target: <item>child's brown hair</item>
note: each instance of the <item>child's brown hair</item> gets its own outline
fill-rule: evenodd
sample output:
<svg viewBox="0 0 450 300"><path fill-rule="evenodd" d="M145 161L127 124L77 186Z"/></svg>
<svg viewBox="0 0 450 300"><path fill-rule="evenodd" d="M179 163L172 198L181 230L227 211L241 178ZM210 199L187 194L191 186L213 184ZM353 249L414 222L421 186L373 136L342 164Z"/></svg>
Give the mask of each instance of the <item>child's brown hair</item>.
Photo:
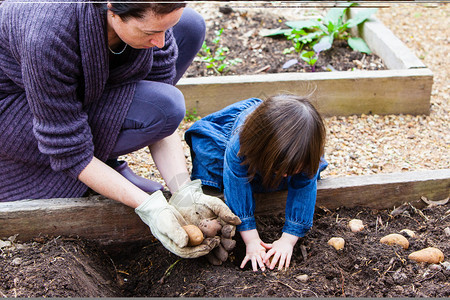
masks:
<svg viewBox="0 0 450 300"><path fill-rule="evenodd" d="M313 177L318 170L321 157L324 153L326 130L322 119L320 115L311 103L308 98L284 94L270 97L256 108L247 118L242 127L240 134L240 148L239 155L244 157L243 165L248 165L248 173L250 180L258 173L262 176L262 185L268 188L276 188L285 174L292 175L302 172L306 173L309 177Z"/></svg>

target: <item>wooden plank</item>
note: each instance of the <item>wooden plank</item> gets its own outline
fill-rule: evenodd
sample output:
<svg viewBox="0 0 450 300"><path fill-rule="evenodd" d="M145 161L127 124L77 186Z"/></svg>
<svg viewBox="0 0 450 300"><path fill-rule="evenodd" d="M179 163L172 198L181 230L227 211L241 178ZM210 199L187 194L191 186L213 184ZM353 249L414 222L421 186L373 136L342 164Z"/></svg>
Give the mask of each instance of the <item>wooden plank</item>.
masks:
<svg viewBox="0 0 450 300"><path fill-rule="evenodd" d="M305 94L317 87L315 104L319 111L325 116L363 114L429 114L430 99L433 76L432 71L426 69L338 72L294 73L271 74L193 78L183 78L177 86L184 94L188 111L192 112L195 108L199 116L205 116L237 101L253 97L265 98L270 95L285 92L300 94Z"/></svg>
<svg viewBox="0 0 450 300"><path fill-rule="evenodd" d="M0 240L19 233L18 240L23 241L29 240L40 235L65 236L73 235L96 241L105 245L126 242L132 242L152 239L149 229L134 212L134 210L115 201L99 196L85 198L74 198L27 200L11 202L0 202ZM332 209L342 206L351 207L360 206L380 209L391 208L406 202L412 202L424 196L431 200L440 200L449 196L450 186L450 169L397 173L363 176L353 176L322 179L319 183L318 190L317 205ZM256 194L257 203L256 210L257 215L272 214L284 212L286 192L265 194Z"/></svg>
<svg viewBox="0 0 450 300"><path fill-rule="evenodd" d="M25 241L43 235L57 236L61 235L66 236L70 235L79 236L88 239L95 240L102 244L108 244L132 241L147 240L151 238L150 230L134 212L134 210L118 202L99 196L86 198L70 198L27 200L0 203L0 239L19 233L18 240Z"/></svg>
<svg viewBox="0 0 450 300"><path fill-rule="evenodd" d="M358 26L358 35L363 38L373 52L382 58L385 65L392 70L399 69L427 68L419 58L418 59L415 55L400 39L394 35L392 31L386 27L375 17L371 17L368 21ZM357 9L351 9L350 14L351 16L357 13Z"/></svg>
<svg viewBox="0 0 450 300"><path fill-rule="evenodd" d="M449 196L450 190L450 169L443 169L441 170L433 170L382 174L372 175L325 178L318 182L317 206L323 206L329 209L335 209L339 207L368 207L376 209L386 209L395 207L407 202L415 203L419 206L424 204L420 199L421 196L425 196L430 200L440 200ZM278 192L269 195L265 194L256 194L257 202L256 212L262 215L283 212L285 206L286 192Z"/></svg>

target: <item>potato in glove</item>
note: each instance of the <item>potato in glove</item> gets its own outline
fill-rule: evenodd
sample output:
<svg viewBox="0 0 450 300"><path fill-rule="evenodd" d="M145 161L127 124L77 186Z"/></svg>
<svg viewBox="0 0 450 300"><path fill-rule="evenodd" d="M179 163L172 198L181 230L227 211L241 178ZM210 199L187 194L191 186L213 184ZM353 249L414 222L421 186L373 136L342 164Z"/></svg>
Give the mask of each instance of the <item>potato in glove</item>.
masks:
<svg viewBox="0 0 450 300"><path fill-rule="evenodd" d="M155 238L159 240L167 250L183 258L194 258L206 255L219 244L220 241L218 237L210 238L205 239L202 244L192 247L187 246L188 242L188 236L186 231L181 227L188 224L180 213L171 205L169 205L161 191L157 191L150 195L150 197L134 210L139 215L143 222L147 224L150 228L151 232Z"/></svg>
<svg viewBox="0 0 450 300"><path fill-rule="evenodd" d="M201 187L201 180L197 179L197 180L192 181L185 184L176 192L172 196L169 200L169 204L173 205L181 214L188 223L198 226L202 220L219 217L220 221L226 224L235 225L241 224L241 220L237 217L221 199L204 194Z"/></svg>
<svg viewBox="0 0 450 300"><path fill-rule="evenodd" d="M236 216L222 200L218 198L204 194L201 187L201 180L195 180L184 185L170 198L169 203L175 207L179 211L186 221L197 226L202 230L206 237L212 237L220 234L221 244L209 254L207 255L208 261L214 265L218 265L227 260L229 251L233 249L235 245L235 241L231 240L235 232L235 226L241 223L240 219Z"/></svg>

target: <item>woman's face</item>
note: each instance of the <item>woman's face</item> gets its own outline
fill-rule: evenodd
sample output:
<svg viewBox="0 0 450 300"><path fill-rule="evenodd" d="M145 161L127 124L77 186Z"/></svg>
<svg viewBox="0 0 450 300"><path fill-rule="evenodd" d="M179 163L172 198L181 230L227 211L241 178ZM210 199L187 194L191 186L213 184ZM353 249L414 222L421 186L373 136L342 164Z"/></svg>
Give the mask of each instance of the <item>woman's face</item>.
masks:
<svg viewBox="0 0 450 300"><path fill-rule="evenodd" d="M162 48L165 43L165 31L177 24L180 19L183 12L183 7L168 14L162 15L157 15L150 11L145 13L144 17L139 19L135 18L130 18L124 21L117 15L114 15L109 9L108 12L109 39L110 45L116 41L119 42L118 38L132 47L138 49L145 49L155 47Z"/></svg>

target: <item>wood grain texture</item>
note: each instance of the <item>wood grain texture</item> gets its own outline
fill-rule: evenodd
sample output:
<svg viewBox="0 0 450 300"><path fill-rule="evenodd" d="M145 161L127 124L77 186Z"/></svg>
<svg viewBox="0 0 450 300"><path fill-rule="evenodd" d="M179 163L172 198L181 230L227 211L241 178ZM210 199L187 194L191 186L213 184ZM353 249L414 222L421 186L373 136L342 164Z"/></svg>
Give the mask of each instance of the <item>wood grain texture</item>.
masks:
<svg viewBox="0 0 450 300"><path fill-rule="evenodd" d="M350 208L359 206L377 209L386 209L396 207L406 202L415 203L419 208L425 204L420 200L420 196L424 196L431 200L440 200L449 196L450 190L450 169L444 169L442 170L434 170L392 173L373 175L339 177L335 178L326 178L319 181L316 205L325 207L328 209L335 209L339 207L346 207ZM266 194L256 194L257 202L256 210L258 214L262 214L266 215L276 212L283 212L285 206L286 192L279 192L268 195Z"/></svg>
<svg viewBox="0 0 450 300"><path fill-rule="evenodd" d="M134 212L134 210L115 201L99 196L95 196L87 198L71 198L27 200L0 203L0 240L19 233L18 240L25 241L42 235L59 236L77 236L96 241L104 245L152 239L149 229ZM363 206L381 209L392 208L406 202L419 201L422 195L431 200L439 200L448 197L450 189L450 169L410 172L322 179L318 185L317 205L332 209L342 206L349 207ZM284 212L286 197L286 191L267 194L256 194L256 214L260 215L275 214Z"/></svg>
<svg viewBox="0 0 450 300"><path fill-rule="evenodd" d="M293 73L254 75L226 76L217 77L189 78L182 79L177 86L183 93L185 97L187 111L195 111L201 116L217 111L235 102L253 97L264 99L271 95L282 93L292 93L304 95L316 88L314 103L316 107L323 116L342 116L368 114L377 114L381 115L390 114L429 114L431 88L433 81L433 75L431 71L426 69L391 70L342 72Z"/></svg>

